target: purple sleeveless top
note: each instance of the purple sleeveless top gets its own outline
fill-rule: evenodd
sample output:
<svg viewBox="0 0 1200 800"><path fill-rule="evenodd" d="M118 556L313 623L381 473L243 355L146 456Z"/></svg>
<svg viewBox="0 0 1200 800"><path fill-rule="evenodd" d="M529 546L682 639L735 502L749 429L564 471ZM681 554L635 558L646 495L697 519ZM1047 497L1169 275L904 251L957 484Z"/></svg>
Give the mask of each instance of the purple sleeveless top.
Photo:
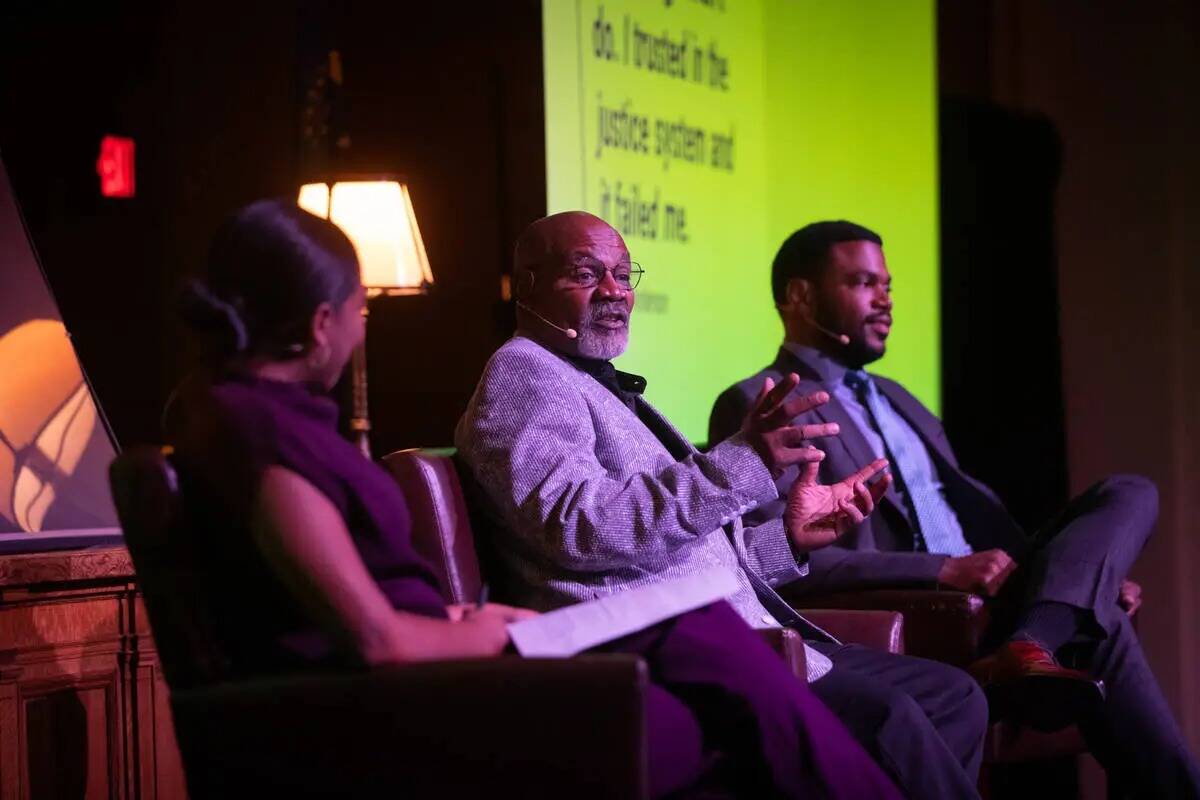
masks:
<svg viewBox="0 0 1200 800"><path fill-rule="evenodd" d="M431 617L447 616L435 574L414 550L411 541L411 520L402 494L393 479L337 433L337 404L313 386L265 380L243 375L227 375L216 382L185 391L172 415L173 460L179 473L194 552L212 596L203 600L213 613L216 632L236 674L247 675L346 662L266 563L251 536L251 519L262 475L269 466L280 466L299 474L329 499L340 512L366 568L395 608Z"/></svg>

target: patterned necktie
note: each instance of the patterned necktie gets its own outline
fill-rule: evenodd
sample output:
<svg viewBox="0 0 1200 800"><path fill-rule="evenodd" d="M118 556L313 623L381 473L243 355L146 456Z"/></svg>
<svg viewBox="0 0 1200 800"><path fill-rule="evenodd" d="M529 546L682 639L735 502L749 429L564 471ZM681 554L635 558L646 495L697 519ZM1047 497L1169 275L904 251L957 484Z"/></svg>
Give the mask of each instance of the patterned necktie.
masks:
<svg viewBox="0 0 1200 800"><path fill-rule="evenodd" d="M923 540L927 552L958 556L969 555L973 550L963 536L961 526L935 484L935 476L928 473L933 465L920 459L915 449L924 445L879 393L878 389L868 374L860 370L846 372L845 382L868 410L885 445L892 469L907 495L910 506L916 518L918 536Z"/></svg>

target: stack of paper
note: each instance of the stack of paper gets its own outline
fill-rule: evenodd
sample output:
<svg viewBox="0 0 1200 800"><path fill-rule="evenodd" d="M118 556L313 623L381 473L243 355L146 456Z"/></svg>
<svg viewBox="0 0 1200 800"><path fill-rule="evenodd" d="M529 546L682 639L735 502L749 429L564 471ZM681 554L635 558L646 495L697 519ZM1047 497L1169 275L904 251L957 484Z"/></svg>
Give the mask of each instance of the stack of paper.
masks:
<svg viewBox="0 0 1200 800"><path fill-rule="evenodd" d="M728 597L737 591L738 584L734 574L722 567L714 567L695 574L620 592L607 597L551 611L534 618L507 625L514 646L521 655L528 657L567 657L648 627L662 621Z"/></svg>

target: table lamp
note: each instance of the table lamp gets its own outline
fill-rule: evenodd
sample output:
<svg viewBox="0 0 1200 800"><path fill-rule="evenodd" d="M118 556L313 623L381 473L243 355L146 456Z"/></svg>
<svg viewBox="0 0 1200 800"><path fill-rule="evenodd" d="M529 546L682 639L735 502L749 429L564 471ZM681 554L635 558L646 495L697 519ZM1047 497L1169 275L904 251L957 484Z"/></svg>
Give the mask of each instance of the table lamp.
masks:
<svg viewBox="0 0 1200 800"><path fill-rule="evenodd" d="M298 203L301 208L337 224L347 235L355 246L359 259L363 284L367 291L368 305L363 312L367 314L370 299L382 295L414 295L427 293L434 282L407 186L395 177L378 177L351 178L304 184L299 191ZM366 457L370 456L366 352L365 343L353 353L352 364L353 409L350 424L354 440Z"/></svg>

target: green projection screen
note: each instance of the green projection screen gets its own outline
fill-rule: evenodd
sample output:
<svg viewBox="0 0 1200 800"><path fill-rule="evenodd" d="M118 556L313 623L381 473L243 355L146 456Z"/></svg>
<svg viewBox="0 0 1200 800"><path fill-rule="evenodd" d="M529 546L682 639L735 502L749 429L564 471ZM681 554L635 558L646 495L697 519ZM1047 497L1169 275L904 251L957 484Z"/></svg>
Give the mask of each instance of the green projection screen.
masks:
<svg viewBox="0 0 1200 800"><path fill-rule="evenodd" d="M894 279L895 319L887 356L872 368L903 382L934 411L940 408L938 257L934 0L908 0L830 3L813 0L543 0L548 211L582 208L602 216L622 232L634 258L646 269L631 326L631 345L618 366L648 377L648 396L694 441L704 440L711 403L722 389L772 361L783 334L770 294L770 262L779 244L793 230L813 220L847 218L879 231Z"/></svg>

